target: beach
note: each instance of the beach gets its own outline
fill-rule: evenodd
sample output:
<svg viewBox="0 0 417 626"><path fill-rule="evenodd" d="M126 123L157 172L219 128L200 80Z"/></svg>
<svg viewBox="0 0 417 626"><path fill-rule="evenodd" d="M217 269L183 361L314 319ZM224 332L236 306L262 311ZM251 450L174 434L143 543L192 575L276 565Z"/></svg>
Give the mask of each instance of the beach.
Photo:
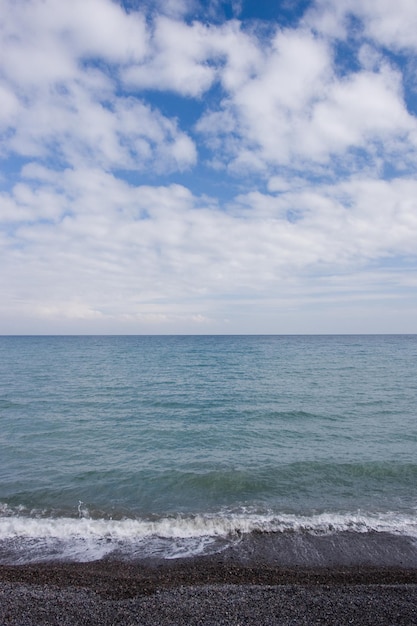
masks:
<svg viewBox="0 0 417 626"><path fill-rule="evenodd" d="M340 624L377 625L417 624L417 570L387 567L303 568L284 568L271 565L233 563L230 559L217 556L178 561L150 561L146 563L127 563L107 560L87 563L51 563L20 566L1 566L0 571L0 623L20 626L136 624L148 625L253 624L263 625Z"/></svg>

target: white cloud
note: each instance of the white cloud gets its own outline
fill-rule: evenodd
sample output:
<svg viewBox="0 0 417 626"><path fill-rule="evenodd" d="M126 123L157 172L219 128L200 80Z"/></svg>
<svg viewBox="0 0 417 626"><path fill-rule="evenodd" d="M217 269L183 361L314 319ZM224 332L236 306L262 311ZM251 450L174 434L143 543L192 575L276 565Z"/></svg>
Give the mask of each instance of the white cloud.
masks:
<svg viewBox="0 0 417 626"><path fill-rule="evenodd" d="M196 152L193 141L179 129L176 122L167 118L139 100L113 96L109 102L100 101L78 84L67 85L65 93L54 92L38 93L15 111L14 118L7 126L8 135L3 144L3 154L7 150L21 155L45 157L55 155L65 163L75 166L99 165L105 168L143 169L150 166L160 172L185 169L195 162Z"/></svg>
<svg viewBox="0 0 417 626"><path fill-rule="evenodd" d="M73 0L70 4L59 0L35 0L25 1L1 0L2 22L0 29L0 35L3 41L2 53L3 69L9 79L21 85L38 85L68 80L76 76L80 61L95 57L111 63L122 64L140 60L146 52L147 46L146 24L143 16L137 12L128 14L116 3L109 0Z"/></svg>
<svg viewBox="0 0 417 626"><path fill-rule="evenodd" d="M11 125L15 124L15 120L16 112L19 106L18 98L16 96L13 91L9 86L4 84L0 84L0 129L8 128Z"/></svg>
<svg viewBox="0 0 417 626"><path fill-rule="evenodd" d="M257 62L246 66L242 76L242 68L238 71L226 64L224 84L232 90L220 110L207 113L197 125L197 130L208 135L212 146L216 139L223 148L227 159L238 156L240 162L244 154L246 163L256 167L256 159L251 162L248 150L260 157L259 166L262 167L262 162L287 162L292 151L293 126L301 112L319 96L322 85L331 70L330 58L326 46L307 32L296 33L285 31L277 33L270 47L254 56ZM240 75L240 80L236 80L236 74ZM229 77L230 72L234 78Z"/></svg>
<svg viewBox="0 0 417 626"><path fill-rule="evenodd" d="M116 70L100 69L84 63L94 56L103 61L123 66L140 60L147 50L147 38L144 18L138 13L127 14L116 4L107 0L77 0L70 4L50 0L13 3L3 0L2 5L6 18L1 29L3 55L0 64L4 80L0 88L2 97L0 128L5 133L1 152L41 158L55 156L66 164L85 167L93 164L108 168L136 169L153 168L160 172L186 169L196 161L196 151L193 142L178 126L175 119L169 119L139 99L117 94Z"/></svg>
<svg viewBox="0 0 417 626"><path fill-rule="evenodd" d="M314 169L317 164L328 163L333 156L342 156L352 149L364 149L378 168L380 157L397 160L399 147L405 158L409 155L415 160L417 121L406 109L400 73L374 55L371 68L354 71L345 76L339 76L334 68L331 48L321 39L314 37L310 32L301 30L278 32L270 48L264 51L264 63L258 66L256 75L246 75L246 81L230 93L219 110L206 113L196 127L207 139L207 145L217 152L217 162L222 161L236 172L254 169L264 170L280 164L289 165L293 168ZM371 65L370 52L362 50L362 59ZM350 154L350 167L355 166Z"/></svg>
<svg viewBox="0 0 417 626"><path fill-rule="evenodd" d="M403 303L404 321L415 306L412 292L416 283L417 215L415 171L417 140L416 117L406 103L404 68L385 52L384 45L397 50L414 49L406 20L414 24L414 6L401 0L395 20L389 2L319 0L298 26L284 29L270 26L269 33L235 20L218 25L186 20L193 2L171 0L161 12L125 11L120 4L106 0L76 0L70 4L54 0L1 0L0 112L1 152L5 164L0 197L0 245L2 257L0 319L37 329L97 329L102 332L136 331L203 332L230 329L225 320L238 321L238 332L280 332L273 316L288 315L287 332L303 332L302 321L324 330L319 311L332 306L347 329L354 329L344 308L352 307L367 320L382 302L392 320ZM351 62L340 68L336 40L350 34ZM193 98L193 120L201 110L200 120L192 127L185 112ZM349 32L349 14L355 14L363 27ZM216 170L213 175L198 163L198 153ZM190 178L175 178L175 174L192 168Z"/></svg>
<svg viewBox="0 0 417 626"><path fill-rule="evenodd" d="M256 37L243 31L239 22L234 20L217 26L194 22L189 24L163 16L154 19L148 53L142 62L132 64L123 71L122 75L127 85L133 85L142 89L171 90L184 96L200 98L216 81L220 81L227 90L236 90L264 61L262 47Z"/></svg>
<svg viewBox="0 0 417 626"><path fill-rule="evenodd" d="M351 147L361 147L367 149L369 142L378 142L384 143L383 149L386 157L389 153L389 145L385 143L391 139L405 139L409 133L417 130L416 120L408 113L403 101L399 74L384 66L379 72L362 71L343 79L334 81L329 87L326 99L319 102L313 107L311 120L303 120L303 127L299 134L300 146L306 156L319 158L323 155L326 159L332 154L341 152ZM409 148L416 149L411 140Z"/></svg>
<svg viewBox="0 0 417 626"><path fill-rule="evenodd" d="M20 184L6 201L14 235L4 245L9 249L2 281L3 293L9 293L12 284L15 297L42 318L102 319L116 324L162 314L170 321L183 315L216 318L215 301L231 298L244 301L249 297L271 298L271 294L297 302L292 286L301 284L316 274L342 275L381 258L414 255L417 247L417 183L410 179L390 182L357 178L332 186L313 187L273 194L253 193L239 197L227 213L203 202L179 184L167 187L131 186L100 170L77 171L69 170L61 174L26 167L26 175L39 178L37 193ZM26 281L28 267L33 279ZM30 206L32 222L27 221ZM346 289L359 289L350 283ZM290 215L298 211L295 221Z"/></svg>
<svg viewBox="0 0 417 626"><path fill-rule="evenodd" d="M64 302L57 305L52 304L47 306L40 305L36 310L37 315L42 318L51 319L86 320L94 320L102 317L102 313L95 311L84 304L72 301Z"/></svg>
<svg viewBox="0 0 417 626"><path fill-rule="evenodd" d="M415 35L417 27L417 6L414 0L399 0L395 2L389 0L317 0L312 6L306 17L306 23L325 35L341 38L346 37L349 21L349 17L353 16L360 19L364 35L372 39L380 45L399 50L417 50L417 43Z"/></svg>
<svg viewBox="0 0 417 626"><path fill-rule="evenodd" d="M381 44L399 49L409 48L417 50L417 43L415 35L417 27L417 4L412 0L399 0L394 3L389 0L366 0L357 4L356 10L365 21L366 29L370 36Z"/></svg>
<svg viewBox="0 0 417 626"><path fill-rule="evenodd" d="M335 72L332 48L326 40L316 36L307 28L278 30L268 45L256 36L243 32L237 20L218 26L209 26L196 22L190 24L163 16L154 19L151 33L147 31L144 15L136 12L128 13L108 0L77 1L70 11L53 0L44 3L34 0L27 5L3 1L9 19L3 33L5 43L4 72L10 78L2 86L4 97L3 129L7 134L2 149L28 156L46 157L56 152L66 164L83 167L98 164L105 168L134 169L153 168L160 172L186 169L197 162L196 148L190 136L179 128L176 119L169 119L140 99L117 94L116 78L119 73L128 83L142 89L172 90L182 95L199 97L218 80L224 88L225 96L219 108L205 113L195 128L207 138L207 146L217 154L211 161L217 168L223 161L234 173L267 170L279 164L312 168L352 149L366 149L375 160L376 144L384 143L385 156L392 152L397 156L399 142L408 144L403 154L414 156L417 133L415 121L404 105L400 73L375 56L371 59L371 47L361 49L361 60L368 67L341 77ZM112 72L83 65L91 54L115 64ZM113 37L109 46L105 45L111 28L119 37ZM91 21L94 25L89 38L85 27ZM17 83L19 87L14 93L10 86Z"/></svg>
<svg viewBox="0 0 417 626"><path fill-rule="evenodd" d="M142 64L132 65L123 72L123 76L126 83L144 89L171 90L187 96L199 96L211 86L215 77L215 69L206 63L209 32L209 28L199 23L188 25L182 22L159 16L155 21L149 56Z"/></svg>

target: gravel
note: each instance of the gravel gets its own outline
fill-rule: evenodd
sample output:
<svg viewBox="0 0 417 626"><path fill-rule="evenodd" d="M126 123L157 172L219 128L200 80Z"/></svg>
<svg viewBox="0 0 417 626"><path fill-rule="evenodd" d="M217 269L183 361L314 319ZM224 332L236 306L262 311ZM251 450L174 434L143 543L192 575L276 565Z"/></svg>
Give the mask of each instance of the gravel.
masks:
<svg viewBox="0 0 417 626"><path fill-rule="evenodd" d="M284 570L276 568L234 566L202 559L183 563L145 565L104 562L85 564L59 564L0 567L0 624L24 626L129 625L157 626L178 625L235 625L279 626L349 624L368 626L417 625L417 570L382 569L303 569Z"/></svg>

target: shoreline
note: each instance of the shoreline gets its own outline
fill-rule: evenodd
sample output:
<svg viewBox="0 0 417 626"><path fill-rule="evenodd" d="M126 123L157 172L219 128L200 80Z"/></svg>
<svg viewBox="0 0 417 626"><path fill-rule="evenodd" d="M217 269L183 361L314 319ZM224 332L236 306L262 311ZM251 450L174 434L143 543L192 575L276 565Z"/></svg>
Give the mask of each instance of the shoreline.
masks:
<svg viewBox="0 0 417 626"><path fill-rule="evenodd" d="M48 563L0 566L0 623L23 626L39 626L88 624L92 625L135 624L149 625L224 624L292 625L297 624L409 624L417 624L417 568L362 566L338 567L287 567L255 562L244 564L217 556L170 561L153 560L128 563L109 559L85 563Z"/></svg>

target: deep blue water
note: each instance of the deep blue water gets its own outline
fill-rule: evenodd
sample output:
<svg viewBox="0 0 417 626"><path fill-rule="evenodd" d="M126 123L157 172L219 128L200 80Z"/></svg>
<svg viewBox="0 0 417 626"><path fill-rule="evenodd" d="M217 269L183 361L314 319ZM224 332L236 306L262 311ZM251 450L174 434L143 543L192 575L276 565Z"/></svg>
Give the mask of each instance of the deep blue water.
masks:
<svg viewBox="0 0 417 626"><path fill-rule="evenodd" d="M298 532L320 534L339 532L383 532L417 538L417 336L194 336L0 337L0 562L58 557L81 559L97 558L116 550L137 555L177 556L216 550L248 532Z"/></svg>

